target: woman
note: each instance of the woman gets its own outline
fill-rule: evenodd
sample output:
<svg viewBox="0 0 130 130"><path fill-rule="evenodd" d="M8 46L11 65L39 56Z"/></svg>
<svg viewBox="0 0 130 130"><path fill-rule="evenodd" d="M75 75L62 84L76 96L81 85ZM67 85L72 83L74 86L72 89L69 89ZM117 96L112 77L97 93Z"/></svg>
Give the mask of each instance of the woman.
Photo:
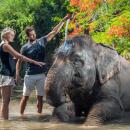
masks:
<svg viewBox="0 0 130 130"><path fill-rule="evenodd" d="M15 31L11 28L6 28L2 31L1 35L1 39L2 41L0 45L0 90L2 98L2 100L0 112L0 119L4 119L4 120L8 119L9 108L9 104L10 100L12 86L14 86L15 85L14 80L15 69L14 58L19 59L23 61L29 62L31 63L43 67L41 66L46 64L44 63L35 61L24 56L19 53L12 48L11 43L13 42L15 35Z"/></svg>

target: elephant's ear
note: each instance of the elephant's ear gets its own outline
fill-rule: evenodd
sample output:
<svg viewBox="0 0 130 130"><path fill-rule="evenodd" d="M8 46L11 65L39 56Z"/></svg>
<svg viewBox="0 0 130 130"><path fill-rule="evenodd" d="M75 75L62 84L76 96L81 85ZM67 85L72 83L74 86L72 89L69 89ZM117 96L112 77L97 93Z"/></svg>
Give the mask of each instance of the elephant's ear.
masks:
<svg viewBox="0 0 130 130"><path fill-rule="evenodd" d="M116 51L115 50L103 45L100 45L101 51L100 49L99 55L96 62L97 62L96 65L99 77L101 84L103 84L116 74L120 71L120 57Z"/></svg>

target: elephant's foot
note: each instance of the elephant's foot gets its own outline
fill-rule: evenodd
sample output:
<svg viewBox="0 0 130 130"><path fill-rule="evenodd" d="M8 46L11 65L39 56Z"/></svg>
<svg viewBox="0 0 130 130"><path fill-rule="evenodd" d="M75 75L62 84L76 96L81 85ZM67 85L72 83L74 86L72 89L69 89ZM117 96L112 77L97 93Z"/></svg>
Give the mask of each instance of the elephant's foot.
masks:
<svg viewBox="0 0 130 130"><path fill-rule="evenodd" d="M52 120L55 121L70 122L74 121L75 117L75 111L73 103L69 102L69 103L62 104L62 105L56 108L54 108Z"/></svg>
<svg viewBox="0 0 130 130"><path fill-rule="evenodd" d="M116 118L120 116L121 110L120 105L116 102L112 100L104 100L104 101L97 103L93 106L89 113L85 123L86 126L102 126L103 124L106 120Z"/></svg>

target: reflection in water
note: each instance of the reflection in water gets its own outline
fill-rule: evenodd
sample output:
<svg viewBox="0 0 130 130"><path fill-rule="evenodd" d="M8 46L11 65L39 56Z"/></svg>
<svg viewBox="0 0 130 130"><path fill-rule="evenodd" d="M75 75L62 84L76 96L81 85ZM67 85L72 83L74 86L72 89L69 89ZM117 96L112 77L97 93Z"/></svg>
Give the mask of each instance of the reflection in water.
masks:
<svg viewBox="0 0 130 130"><path fill-rule="evenodd" d="M70 124L58 123L50 122L51 114L53 108L47 104L45 104L43 110L43 114L41 115L37 115L36 112L36 106L34 104L28 105L25 113L28 113L25 116L21 117L20 118L19 111L19 104L15 101L16 102L12 102L10 106L10 117L9 121L0 121L0 130L62 130L82 130L87 129L85 130L90 130L90 128L85 128L81 126L83 125L77 124ZM106 125L101 128L94 128L91 130L129 130L130 128L130 113L126 113L124 119L116 120L115 121L110 124L112 125Z"/></svg>

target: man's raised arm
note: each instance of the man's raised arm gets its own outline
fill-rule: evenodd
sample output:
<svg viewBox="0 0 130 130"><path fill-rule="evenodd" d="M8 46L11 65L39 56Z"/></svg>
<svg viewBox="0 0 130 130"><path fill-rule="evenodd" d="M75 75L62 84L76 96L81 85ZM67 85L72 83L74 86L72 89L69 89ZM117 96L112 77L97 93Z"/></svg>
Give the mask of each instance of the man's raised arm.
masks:
<svg viewBox="0 0 130 130"><path fill-rule="evenodd" d="M53 40L51 39L55 37L54 36L58 33L59 33L65 22L65 21L71 17L71 15L66 15L59 24L55 26L53 30L48 34L46 35L47 41Z"/></svg>

